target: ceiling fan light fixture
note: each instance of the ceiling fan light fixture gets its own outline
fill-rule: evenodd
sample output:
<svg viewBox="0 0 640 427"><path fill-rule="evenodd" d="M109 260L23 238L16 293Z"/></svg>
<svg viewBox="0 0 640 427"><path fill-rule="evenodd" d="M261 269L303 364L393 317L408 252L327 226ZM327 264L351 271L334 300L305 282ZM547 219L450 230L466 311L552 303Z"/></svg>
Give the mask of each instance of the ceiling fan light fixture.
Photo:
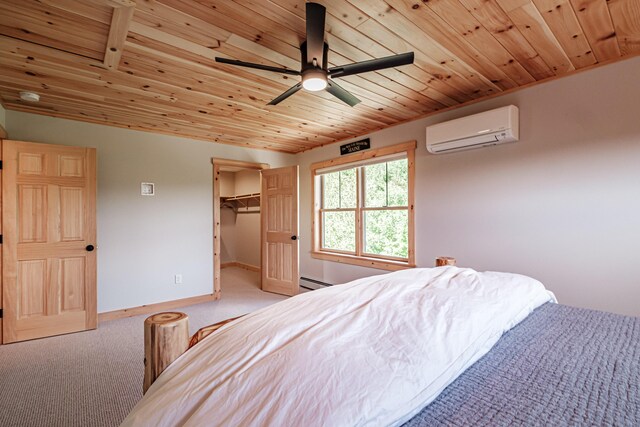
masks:
<svg viewBox="0 0 640 427"><path fill-rule="evenodd" d="M314 92L324 90L327 86L327 78L326 73L319 69L311 69L303 72L302 81L302 85L305 90Z"/></svg>

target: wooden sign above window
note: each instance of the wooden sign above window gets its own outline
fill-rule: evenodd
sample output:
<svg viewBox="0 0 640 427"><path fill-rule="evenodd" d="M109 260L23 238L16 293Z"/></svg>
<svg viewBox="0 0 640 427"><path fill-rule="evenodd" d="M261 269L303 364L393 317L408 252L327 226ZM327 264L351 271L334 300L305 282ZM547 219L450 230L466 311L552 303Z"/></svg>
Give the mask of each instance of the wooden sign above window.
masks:
<svg viewBox="0 0 640 427"><path fill-rule="evenodd" d="M361 140L345 144L340 146L340 151L341 155L343 155L369 149L371 148L370 143L370 138L366 138Z"/></svg>

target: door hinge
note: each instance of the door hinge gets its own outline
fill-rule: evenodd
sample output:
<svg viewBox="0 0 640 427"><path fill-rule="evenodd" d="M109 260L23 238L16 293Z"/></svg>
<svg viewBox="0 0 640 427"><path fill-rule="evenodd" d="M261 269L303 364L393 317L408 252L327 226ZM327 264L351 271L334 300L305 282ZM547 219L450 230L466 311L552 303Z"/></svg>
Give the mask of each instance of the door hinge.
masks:
<svg viewBox="0 0 640 427"><path fill-rule="evenodd" d="M0 308L0 318L3 318L3 309Z"/></svg>
<svg viewBox="0 0 640 427"><path fill-rule="evenodd" d="M2 160L0 160L0 169L1 171L3 167Z"/></svg>
<svg viewBox="0 0 640 427"><path fill-rule="evenodd" d="M4 243L3 242L3 235L0 234L0 244Z"/></svg>

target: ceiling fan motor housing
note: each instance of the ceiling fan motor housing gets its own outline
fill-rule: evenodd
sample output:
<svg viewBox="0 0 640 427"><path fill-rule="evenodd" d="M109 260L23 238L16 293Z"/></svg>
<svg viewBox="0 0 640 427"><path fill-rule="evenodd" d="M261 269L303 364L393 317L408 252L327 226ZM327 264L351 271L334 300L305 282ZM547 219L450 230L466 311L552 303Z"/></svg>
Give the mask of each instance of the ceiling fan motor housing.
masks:
<svg viewBox="0 0 640 427"><path fill-rule="evenodd" d="M305 41L300 45L301 57L301 71L303 72L309 68L321 68L324 70L328 70L328 62L327 60L329 47L327 43L324 42L322 63L321 66L316 62L314 65L314 58L307 59L307 42Z"/></svg>

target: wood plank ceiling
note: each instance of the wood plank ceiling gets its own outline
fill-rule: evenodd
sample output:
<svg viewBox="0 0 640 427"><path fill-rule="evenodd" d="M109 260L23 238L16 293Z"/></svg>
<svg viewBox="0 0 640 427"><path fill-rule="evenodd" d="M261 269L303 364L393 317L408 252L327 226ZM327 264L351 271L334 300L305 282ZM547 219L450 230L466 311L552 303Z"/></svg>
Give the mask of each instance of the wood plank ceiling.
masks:
<svg viewBox="0 0 640 427"><path fill-rule="evenodd" d="M327 7L326 40L330 46L329 67L414 50L415 64L340 79L340 84L363 101L352 109L326 93L300 92L275 107L265 104L298 81L296 77L214 63L214 55L299 70L299 45L305 38L304 0L0 0L0 98L4 108L238 145L294 153L358 135L542 81L563 76L599 64L616 61L640 53L640 0L320 0ZM20 100L19 91L35 91L42 96L38 104Z"/></svg>

